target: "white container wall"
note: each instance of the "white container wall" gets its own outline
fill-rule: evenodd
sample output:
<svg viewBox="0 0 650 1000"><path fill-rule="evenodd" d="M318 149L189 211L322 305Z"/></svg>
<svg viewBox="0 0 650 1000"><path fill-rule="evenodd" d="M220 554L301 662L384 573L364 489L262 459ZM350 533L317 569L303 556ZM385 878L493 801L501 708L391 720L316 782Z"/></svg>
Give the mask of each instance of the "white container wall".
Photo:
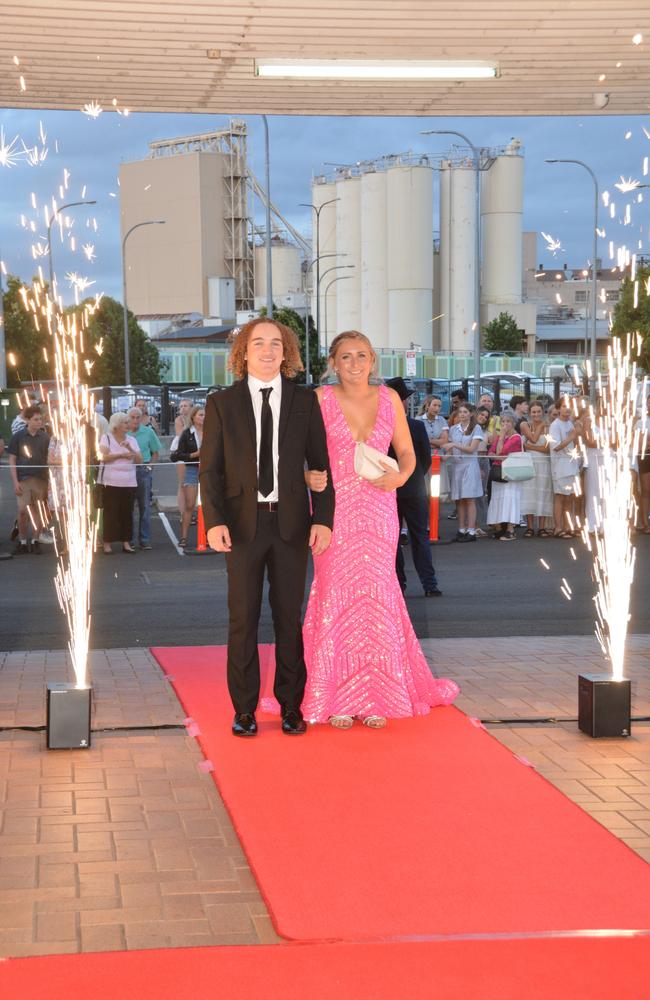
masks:
<svg viewBox="0 0 650 1000"><path fill-rule="evenodd" d="M321 283L320 307L321 317L320 343L322 350L333 338L336 325L336 283L327 294L327 304L325 300L325 290L327 279ZM325 205L320 212L319 236L320 255L336 253L336 203ZM335 183L312 183L312 204L318 208L338 197ZM316 264L308 273L308 286L313 288L313 300L311 308L314 319L317 312L315 296L315 274ZM315 212L312 211L313 255L312 260L316 255L316 223ZM327 257L321 261L321 274L326 270L330 262L335 263L337 258ZM326 320L330 330L325 329Z"/></svg>
<svg viewBox="0 0 650 1000"><path fill-rule="evenodd" d="M374 171L363 174L360 181L361 243L361 319L360 328L370 339L376 348L389 348L388 323L387 251L387 176L385 172ZM327 277L346 276L337 286L349 283L348 275L354 274L351 270L340 270ZM344 257L340 263L348 263Z"/></svg>
<svg viewBox="0 0 650 1000"><path fill-rule="evenodd" d="M473 324L474 320L476 208L475 195L475 172L472 162L466 165L454 166L451 170L450 184L449 265L449 351L472 351L474 344Z"/></svg>
<svg viewBox="0 0 650 1000"><path fill-rule="evenodd" d="M390 338L389 348L410 349L412 345L418 346L427 351L432 350L432 289L388 289L388 319Z"/></svg>
<svg viewBox="0 0 650 1000"><path fill-rule="evenodd" d="M450 323L451 304L450 298L451 230L451 188L453 173L450 162L446 161L441 164L440 176L440 255L439 279L440 297L440 306L439 310L442 315L439 321L440 337L440 350L447 351L451 350Z"/></svg>
<svg viewBox="0 0 650 1000"><path fill-rule="evenodd" d="M430 350L432 340L433 274L433 174L431 168L424 166L397 166L387 170L387 242L388 328L389 347L407 349L414 343Z"/></svg>
<svg viewBox="0 0 650 1000"><path fill-rule="evenodd" d="M274 240L272 244L272 273L273 297L276 304L288 295L296 294L302 291L302 277L300 251L296 245ZM255 298L266 298L266 245L255 247Z"/></svg>
<svg viewBox="0 0 650 1000"><path fill-rule="evenodd" d="M482 246L482 281L481 298L483 303L517 304L522 302L523 237L523 201L524 157L518 154L521 143L514 139L503 156L498 156L490 168L482 174L481 204Z"/></svg>
<svg viewBox="0 0 650 1000"><path fill-rule="evenodd" d="M328 260L338 264L353 264L355 269L348 271L351 280L336 282L336 327L333 334L348 330L358 330L361 326L361 220L360 201L361 189L360 178L358 176L337 180L336 185L336 233L336 258L329 258L321 262L321 270L326 269ZM330 334L328 344L334 338ZM328 322L331 326L331 320L328 314Z"/></svg>
<svg viewBox="0 0 650 1000"><path fill-rule="evenodd" d="M208 303L209 317L221 319L225 323L236 318L235 291L235 279L230 277L208 277L207 281L208 287Z"/></svg>

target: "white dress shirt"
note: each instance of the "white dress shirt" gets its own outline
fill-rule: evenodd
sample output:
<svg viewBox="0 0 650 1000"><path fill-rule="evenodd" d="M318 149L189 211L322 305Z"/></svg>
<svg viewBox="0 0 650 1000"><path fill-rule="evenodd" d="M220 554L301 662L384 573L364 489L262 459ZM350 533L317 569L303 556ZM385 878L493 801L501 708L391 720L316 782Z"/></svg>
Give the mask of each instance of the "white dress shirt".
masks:
<svg viewBox="0 0 650 1000"><path fill-rule="evenodd" d="M258 491L258 502L278 501L279 426L282 386L282 379L280 373L270 382L263 382L248 373L248 386L252 401L256 428L256 448L258 475L259 477L259 459L261 432L261 415L263 399L260 389L271 387L273 391L269 394L269 402L273 419L273 433L272 444L274 483L274 488L270 495L262 496Z"/></svg>

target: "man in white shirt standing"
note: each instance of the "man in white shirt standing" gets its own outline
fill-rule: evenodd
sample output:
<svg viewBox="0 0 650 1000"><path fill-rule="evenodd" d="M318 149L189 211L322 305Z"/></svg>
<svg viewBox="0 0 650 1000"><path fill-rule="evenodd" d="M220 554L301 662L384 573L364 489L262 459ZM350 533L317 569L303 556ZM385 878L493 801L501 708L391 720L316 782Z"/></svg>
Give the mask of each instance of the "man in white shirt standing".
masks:
<svg viewBox="0 0 650 1000"><path fill-rule="evenodd" d="M252 320L237 333L228 363L238 381L228 389L208 396L200 460L200 487L208 542L214 550L227 554L229 621L227 670L228 686L235 711L232 733L245 738L257 734L255 714L260 694L260 674L257 638L264 579L267 573L276 641L274 694L281 707L283 732L291 736L307 731L300 709L306 678L302 638L302 616L308 547L317 556L329 546L334 512L334 499L324 426L316 393L289 380L302 368L297 338L290 329L271 319ZM304 478L304 467L327 472L327 489L311 495L311 505Z"/></svg>

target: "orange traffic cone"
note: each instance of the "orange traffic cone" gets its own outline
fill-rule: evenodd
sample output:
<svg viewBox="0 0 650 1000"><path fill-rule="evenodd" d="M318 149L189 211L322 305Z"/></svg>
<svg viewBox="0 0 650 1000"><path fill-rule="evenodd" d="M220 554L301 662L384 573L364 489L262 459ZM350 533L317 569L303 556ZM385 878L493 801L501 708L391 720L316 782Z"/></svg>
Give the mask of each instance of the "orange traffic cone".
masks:
<svg viewBox="0 0 650 1000"><path fill-rule="evenodd" d="M429 537L430 541L439 541L439 509L440 487L440 455L432 455L431 466L430 497L429 522Z"/></svg>
<svg viewBox="0 0 650 1000"><path fill-rule="evenodd" d="M207 537L202 509L202 505L199 503L198 507L197 524L197 552L204 552L208 550L207 541Z"/></svg>
<svg viewBox="0 0 650 1000"><path fill-rule="evenodd" d="M203 506L201 503L201 490L199 489L197 498L197 502L199 507L198 513L196 519L196 552L208 552L208 537L205 530L205 522L203 519Z"/></svg>
<svg viewBox="0 0 650 1000"><path fill-rule="evenodd" d="M213 550L208 547L207 540L207 536L202 508L201 499L199 489L197 500L198 509L197 510L197 544L196 549L185 549L185 554L190 555L212 553Z"/></svg>

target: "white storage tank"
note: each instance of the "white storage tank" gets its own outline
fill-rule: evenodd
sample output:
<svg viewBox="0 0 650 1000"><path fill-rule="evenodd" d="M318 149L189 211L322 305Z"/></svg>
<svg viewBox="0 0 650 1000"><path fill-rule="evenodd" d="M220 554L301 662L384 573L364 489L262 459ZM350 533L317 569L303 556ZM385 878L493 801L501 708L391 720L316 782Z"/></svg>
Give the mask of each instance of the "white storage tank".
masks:
<svg viewBox="0 0 650 1000"><path fill-rule="evenodd" d="M408 349L412 342L430 350L432 340L433 274L433 172L429 166L394 166L387 171L387 227L388 345L392 348Z"/></svg>
<svg viewBox="0 0 650 1000"><path fill-rule="evenodd" d="M369 171L361 176L360 187L361 234L361 317L360 328L370 339L376 348L389 348L388 321L387 251L387 174L380 171ZM348 276L353 274L352 270L341 270L331 276L345 275L345 281L337 282L337 286L348 283ZM342 258L341 263L347 263L347 258Z"/></svg>
<svg viewBox="0 0 650 1000"><path fill-rule="evenodd" d="M360 199L361 188L359 176L350 176L336 182L336 256L321 262L321 270L326 269L327 260L337 264L354 264L354 269L349 269L350 280L338 282L334 285L336 292L336 328L328 338L328 344L337 333L347 330L358 330L361 326L361 222ZM331 320L328 315L328 321L331 327Z"/></svg>
<svg viewBox="0 0 650 1000"><path fill-rule="evenodd" d="M276 304L287 295L293 295L302 291L302 277L300 251L298 247L286 241L272 238L271 251L273 297ZM266 266L267 256L266 245L255 246L255 300L262 299L266 302Z"/></svg>
<svg viewBox="0 0 650 1000"><path fill-rule="evenodd" d="M482 173L481 202L482 249L482 279L481 298L483 303L517 304L522 302L523 234L523 199L524 159L521 153L521 141L515 138L509 145L504 154L497 157L491 167Z"/></svg>
<svg viewBox="0 0 650 1000"><path fill-rule="evenodd" d="M474 347L475 295L476 212L475 187L476 181L473 161L468 160L451 166L449 182L449 225L447 258L449 289L448 303L449 307L449 350L472 352Z"/></svg>
<svg viewBox="0 0 650 1000"><path fill-rule="evenodd" d="M319 249L321 255L336 253L336 187L335 183L327 183L319 178L312 183L312 203L319 211ZM320 294L320 320L321 324L320 341L322 350L332 341L336 329L336 294L337 284L333 285L327 293L327 303L325 299L325 289L328 282L327 278L321 282ZM315 276L316 264L308 273L309 288L313 286L314 296L311 308L314 319L317 313L315 297ZM320 261L320 275L332 264L337 262L335 257L326 257ZM312 209L313 259L316 255L316 213ZM326 320L330 330L324 329Z"/></svg>
<svg viewBox="0 0 650 1000"><path fill-rule="evenodd" d="M439 296L441 317L439 321L440 327L440 351L451 351L450 322L451 307L450 294L450 264L451 242L451 196L452 170L450 161L442 161L439 177L440 181L440 235Z"/></svg>

